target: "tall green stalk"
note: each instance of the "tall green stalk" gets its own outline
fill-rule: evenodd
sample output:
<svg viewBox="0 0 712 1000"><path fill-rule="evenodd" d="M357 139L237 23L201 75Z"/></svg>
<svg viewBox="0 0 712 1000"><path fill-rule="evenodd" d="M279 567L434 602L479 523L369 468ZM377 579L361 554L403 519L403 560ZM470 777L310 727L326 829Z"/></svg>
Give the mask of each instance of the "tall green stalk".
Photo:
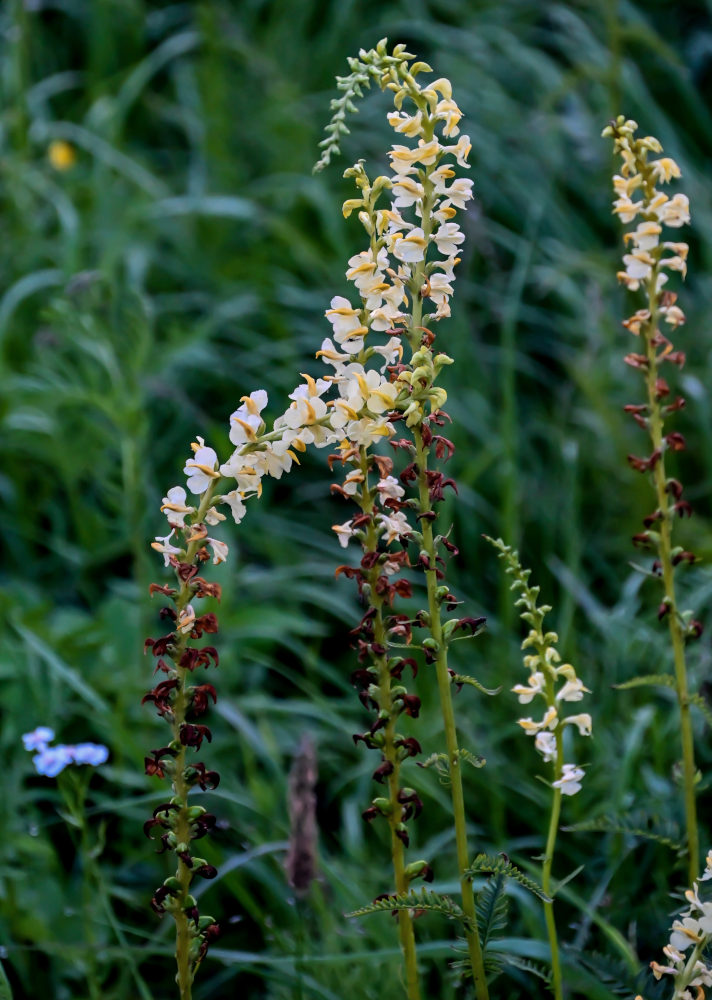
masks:
<svg viewBox="0 0 712 1000"><path fill-rule="evenodd" d="M400 781L401 758L395 743L398 714L393 710L392 681L389 666L387 648L388 637L383 613L384 601L378 591L377 582L381 570L375 561L365 575L370 589L370 602L375 611L372 621L374 644L385 652L373 656L378 672L378 709L388 720L384 730L383 756L392 768L387 780L391 808L387 816L390 832L391 853L396 893L400 895L408 892L409 882L406 872L404 843L398 835L399 818L398 797L401 788ZM420 991L415 940L412 916L408 910L399 910L398 915L398 930L405 968L405 978L408 1000L420 1000ZM363 548L366 555L377 553L379 537L374 520L374 492L369 486L369 464L368 449L362 446L360 450L360 464L363 477L360 505L363 513L370 516Z"/></svg>
<svg viewBox="0 0 712 1000"><path fill-rule="evenodd" d="M699 877L699 838L695 790L696 774L694 755L694 740L690 709L685 649L685 638L676 597L671 536L671 526L675 513L672 507L665 466L664 419L660 394L658 390L659 360L655 338L658 321L658 293L656 289L658 270L655 266L648 284L648 306L650 318L640 331L644 338L647 363L646 384L649 410L648 425L653 452L660 455L653 468L653 481L656 495L657 509L660 513L658 552L670 638L673 654L675 687L680 713L680 732L682 751L682 777L688 853L688 880L691 884Z"/></svg>
<svg viewBox="0 0 712 1000"><path fill-rule="evenodd" d="M427 475L429 448L425 443L421 426L415 426L412 431L416 448L415 461L418 472L418 497L423 551L427 554L429 567L425 572L428 599L429 629L437 649L435 667L447 750L456 850L463 910L469 921L465 931L477 1000L488 1000L489 996L478 924L472 879L466 874L471 862L468 844L467 825L461 769L461 756L453 706L447 647L443 637L441 603L437 593L439 585L436 572L438 553L435 544L431 517L432 513ZM419 290L412 294L412 315L409 339L413 352L420 343L423 304L420 292L423 283L425 266L423 262L416 269L411 287ZM423 229L427 240L432 223L427 209L429 193L426 179L423 215Z"/></svg>

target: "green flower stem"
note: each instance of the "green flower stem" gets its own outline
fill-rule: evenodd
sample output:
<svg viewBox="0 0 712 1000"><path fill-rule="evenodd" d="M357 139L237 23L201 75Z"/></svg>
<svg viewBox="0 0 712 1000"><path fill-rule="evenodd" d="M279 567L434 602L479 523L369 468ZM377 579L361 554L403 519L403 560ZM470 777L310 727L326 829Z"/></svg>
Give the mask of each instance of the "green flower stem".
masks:
<svg viewBox="0 0 712 1000"><path fill-rule="evenodd" d="M425 572L428 597L431 635L438 645L436 671L449 763L450 785L463 910L469 921L466 932L476 998L485 1000L489 997L478 925L472 880L465 874L470 865L467 835L467 826L460 763L461 763L452 698L450 677L448 673L447 648L443 641L440 603L437 599L436 551L431 521L423 517L420 522L423 539L422 549L427 552L431 568ZM425 278L427 264L423 261L417 264L409 286L411 294L412 311L408 334L409 343L413 352L417 351L421 343L423 304L421 292ZM431 511L427 478L427 461L429 449L425 446L420 426L415 426L413 432L416 448L420 513ZM427 168L423 183L424 189L422 224L426 246L432 230L433 185L429 178L436 165ZM433 124L425 132L424 139L432 138Z"/></svg>
<svg viewBox="0 0 712 1000"><path fill-rule="evenodd" d="M173 706L173 739L178 750L174 759L175 769L173 780L174 793L180 804L176 820L175 833L179 844L189 845L191 839L188 802L189 786L185 779L186 759L186 747L181 743L180 736L181 725L185 723L189 704L187 691L190 681L190 671L178 664L187 646L187 635L180 635L176 644L174 662L180 683ZM180 1000L191 1000L194 974L190 958L191 937L188 917L185 911L185 902L190 893L191 871L180 857L176 874L182 888L178 905L173 911L176 927L176 944L177 980ZM221 479L215 478L203 495L194 519L194 525L202 524ZM189 581L181 581L181 586L175 602L178 617L188 604L192 595ZM184 562L191 564L203 542L203 537L188 542Z"/></svg>
<svg viewBox="0 0 712 1000"><path fill-rule="evenodd" d="M90 831L86 816L85 803L91 772L88 767L83 767L81 771L72 767L58 775L58 786L66 811L69 832L77 851L81 873L82 919L86 960L86 983L90 1000L100 1000L102 993L97 957L95 898L95 868L93 864Z"/></svg>
<svg viewBox="0 0 712 1000"><path fill-rule="evenodd" d="M709 935L705 935L695 946L686 962L681 974L675 983L675 992L673 1000L678 997L682 997L690 982L695 978L697 964L700 960L710 940Z"/></svg>
<svg viewBox="0 0 712 1000"><path fill-rule="evenodd" d="M542 869L542 887L545 894L551 898L552 868L561 807L562 793L561 788L554 788L548 834ZM555 1000L562 1000L563 996L562 974L557 931L554 913L554 901L544 903L546 927L551 952L552 984ZM554 763L554 780L560 779L563 772L563 735L559 724L556 734L557 753Z"/></svg>
<svg viewBox="0 0 712 1000"><path fill-rule="evenodd" d="M443 638L440 603L437 598L436 551L431 520L424 517L421 521L423 541L422 548L427 553L431 569L426 570L426 577L431 635L439 647L435 664L447 749L457 857L462 897L462 908L468 919L468 925L465 930L477 1000L488 1000L488 991L478 926L472 880L465 874L470 866L467 833L467 825L461 771L461 762L448 668L447 647ZM420 513L431 510L427 479L427 459L429 450L424 444L421 430L418 426L414 431L416 450Z"/></svg>
<svg viewBox="0 0 712 1000"><path fill-rule="evenodd" d="M397 798L400 788L400 761L398 750L394 745L397 717L393 710L391 691L391 677L388 665L388 653L374 656L374 661L379 673L379 710L388 714L388 721L384 731L383 755L394 767L388 778L389 800L392 806L388 818L391 837L391 851L396 893L402 894L408 891L409 882L405 874L405 847L396 832L399 820L399 806ZM409 1000L420 1000L420 993L413 920L409 911L401 910L398 914L399 937L405 964L406 989ZM387 635L383 615L383 600L377 592L376 585L380 567L376 564L367 572L367 580L371 589L369 601L376 611L373 621L374 642L385 649L387 645ZM371 516L374 506L374 495L368 485L369 465L367 448L360 447L361 472L364 477L360 502L361 510ZM378 535L375 524L370 520L363 549L367 554L378 550Z"/></svg>
<svg viewBox="0 0 712 1000"><path fill-rule="evenodd" d="M657 389L658 368L657 349L654 339L657 330L658 312L658 294L656 290L658 271L657 265L652 270L648 285L648 304L650 318L641 331L645 339L647 366L647 386L649 413L649 430L654 452L659 450L660 458L654 465L653 477L658 509L662 515L659 525L658 557L660 561L670 635L673 652L677 699L680 710L680 725L683 765L683 782L688 854L688 871L690 885L699 877L699 841L696 806L694 746L687 678L684 635L676 600L674 573L671 550L671 524L674 513L670 506L665 467L665 447L663 439L663 412Z"/></svg>

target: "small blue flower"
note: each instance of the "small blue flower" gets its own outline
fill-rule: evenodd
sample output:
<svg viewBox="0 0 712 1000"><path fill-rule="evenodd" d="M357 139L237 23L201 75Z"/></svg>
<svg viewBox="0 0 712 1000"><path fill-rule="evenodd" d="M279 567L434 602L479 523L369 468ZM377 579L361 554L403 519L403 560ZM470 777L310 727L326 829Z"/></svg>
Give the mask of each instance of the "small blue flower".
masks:
<svg viewBox="0 0 712 1000"><path fill-rule="evenodd" d="M35 768L39 774L49 777L55 777L68 765L74 760L74 748L66 745L58 745L54 747L43 747L39 753L33 758Z"/></svg>
<svg viewBox="0 0 712 1000"><path fill-rule="evenodd" d="M99 766L107 761L109 754L108 748L103 745L92 743L81 743L72 748L67 748L73 750L73 759L78 764L88 764L92 766Z"/></svg>
<svg viewBox="0 0 712 1000"><path fill-rule="evenodd" d="M22 735L22 739L25 750L29 751L36 750L42 751L46 749L48 744L55 738L55 733L51 728L44 726L39 726L33 731Z"/></svg>

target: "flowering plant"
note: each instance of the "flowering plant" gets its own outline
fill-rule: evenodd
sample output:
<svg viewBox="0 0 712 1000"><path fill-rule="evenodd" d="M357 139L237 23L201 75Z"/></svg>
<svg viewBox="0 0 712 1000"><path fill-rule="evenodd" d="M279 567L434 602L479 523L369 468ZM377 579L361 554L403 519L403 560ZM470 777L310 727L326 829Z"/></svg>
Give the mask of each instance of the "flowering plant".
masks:
<svg viewBox="0 0 712 1000"><path fill-rule="evenodd" d="M632 537L635 545L656 554L649 575L660 582L662 594L658 607L658 620L667 619L675 675L658 673L636 678L627 686L645 684L670 686L675 690L679 707L682 767L689 878L693 882L699 871L699 840L695 788L698 778L695 765L693 734L690 707L699 696L690 693L686 661L686 643L700 637L703 628L691 611L681 611L678 605L676 575L680 567L696 562L695 554L673 544L674 519L692 516L692 507L683 496L683 485L668 473L668 455L686 450L683 434L665 429L665 419L685 407L685 399L678 394L670 403L671 389L663 372L666 365L682 368L686 354L675 349L669 337L686 321L675 294L666 289L669 271L686 275L688 244L664 239L664 227L678 229L690 222L688 196L678 192L671 199L657 187L681 176L680 168L671 157L651 158L663 150L655 136L636 137L637 123L620 116L603 130L603 136L613 138L615 152L621 156L621 172L613 178L615 195L613 211L625 225L636 221L636 228L625 233L624 242L632 244L632 251L623 255L625 270L618 272L619 281L633 292L644 290L647 303L622 323L641 343L642 351L627 354L624 361L643 376L646 395L645 402L626 405L625 409L648 435L652 451L646 457L627 456L633 469L650 475L654 491L655 509L643 519L645 530Z"/></svg>

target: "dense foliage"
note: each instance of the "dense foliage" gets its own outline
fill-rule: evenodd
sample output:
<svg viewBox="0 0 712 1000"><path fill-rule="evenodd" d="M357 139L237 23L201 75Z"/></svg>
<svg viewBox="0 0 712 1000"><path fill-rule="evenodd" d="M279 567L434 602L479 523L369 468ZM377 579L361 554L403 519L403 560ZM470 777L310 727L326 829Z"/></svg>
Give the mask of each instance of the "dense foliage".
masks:
<svg viewBox="0 0 712 1000"><path fill-rule="evenodd" d="M610 213L611 150L599 131L619 111L636 118L680 164L693 211L684 325L674 339L689 357L679 379L688 403L675 420L689 448L673 458L696 516L678 526L680 543L708 561L712 551L712 424L706 388L712 376L704 309L712 294L711 116L712 28L707 5L600 1L540 5L532 0L332 3L206 0L193 4L68 0L53 5L12 0L2 10L0 385L4 456L0 478L4 803L0 852L2 964L15 997L168 996L173 969L169 924L146 909L152 891L169 873L140 830L163 794L142 771L146 747L161 745L161 726L141 702L153 666L140 652L156 621L147 586L162 573L147 542L165 529L159 499L176 482L196 435L227 447L227 417L244 394L263 386L280 401L303 371L317 374L313 352L330 330L323 311L345 289L344 268L361 236L338 210L353 188L340 174L356 157L379 158L389 142L381 94L369 94L344 143L344 158L316 177L311 172L334 84L347 56L387 34L451 78L467 120L476 198L463 222L467 237L451 319L440 324L439 345L459 361L445 374L459 495L442 505L461 553L449 566L468 615L488 617L488 631L463 647L461 668L503 694L491 699L467 687L456 698L463 743L488 761L465 778L473 842L483 855L505 853L524 871L537 871L548 801L509 689L522 681L520 623L487 532L519 547L553 610L562 653L593 693L586 706L596 720L584 787L565 807L557 846L558 918L564 956L587 998L656 993L645 969L663 945L687 872L676 851L683 815L677 782L678 720L673 692L611 688L637 675L670 672L654 584L630 566L639 559L629 543L650 505L648 486L625 462L639 440L621 407L635 395L634 374L621 362L630 340L619 324L631 304L616 284L621 235ZM196 997L342 997L390 998L397 994L400 959L395 922L387 913L343 919L389 888L385 836L362 823L374 763L350 739L366 723L349 681L354 659L344 636L361 615L347 580L333 581L339 546L329 526L347 517L320 452L286 480L271 484L231 538L232 562L222 576L220 693L210 754L223 779L204 799L221 819L204 852L220 876L200 887L201 909L220 914L223 930L196 982ZM304 898L286 880L288 770L305 733L316 745L319 878ZM42 723L70 742L100 740L112 753L67 813L54 780L36 775L19 736ZM540 903L512 881L491 911L501 950L543 965L547 956ZM416 922L428 996L455 996L451 924L427 913ZM425 806L416 834L424 855L445 859L454 852L445 791L430 769L417 775ZM708 629L689 656L693 688L707 693L712 580L703 563L684 571L682 597ZM708 733L702 713L695 717L702 847L709 846ZM535 996L541 985L523 970L500 986L512 998ZM442 740L435 711L418 720L418 740L436 747ZM435 697L435 678L421 671L417 690L424 704ZM436 867L433 888L441 894L456 888Z"/></svg>

